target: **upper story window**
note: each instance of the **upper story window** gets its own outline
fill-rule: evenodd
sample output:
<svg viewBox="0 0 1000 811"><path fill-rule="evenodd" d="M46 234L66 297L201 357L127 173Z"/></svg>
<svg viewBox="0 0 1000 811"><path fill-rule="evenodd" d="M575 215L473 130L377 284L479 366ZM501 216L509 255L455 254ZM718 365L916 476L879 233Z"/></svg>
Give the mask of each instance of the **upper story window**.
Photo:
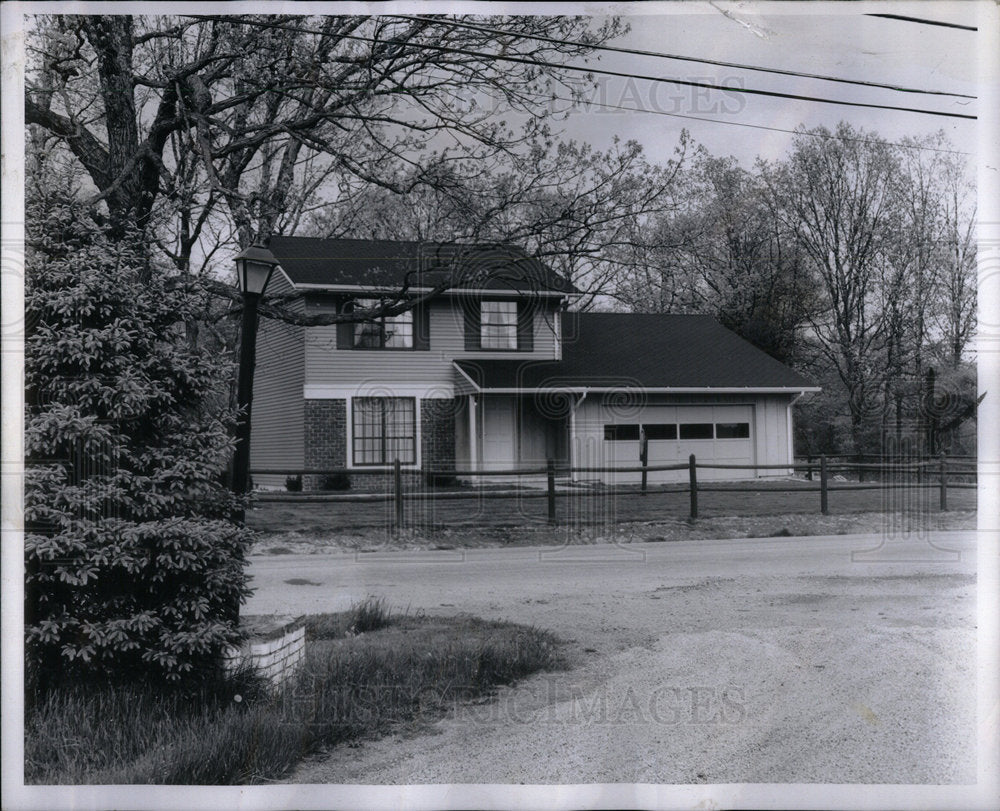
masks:
<svg viewBox="0 0 1000 811"><path fill-rule="evenodd" d="M465 326L465 350L470 351L488 351L531 352L534 347L534 321L537 303L529 300L491 299L464 301L461 306L464 312Z"/></svg>
<svg viewBox="0 0 1000 811"><path fill-rule="evenodd" d="M518 306L516 301L481 301L480 309L481 349L507 350L518 350Z"/></svg>
<svg viewBox="0 0 1000 811"><path fill-rule="evenodd" d="M385 316L369 321L354 323L352 348L383 348L410 349L414 347L414 323L412 309L394 316ZM355 309L371 309L379 306L383 303L377 299L357 299L354 304Z"/></svg>

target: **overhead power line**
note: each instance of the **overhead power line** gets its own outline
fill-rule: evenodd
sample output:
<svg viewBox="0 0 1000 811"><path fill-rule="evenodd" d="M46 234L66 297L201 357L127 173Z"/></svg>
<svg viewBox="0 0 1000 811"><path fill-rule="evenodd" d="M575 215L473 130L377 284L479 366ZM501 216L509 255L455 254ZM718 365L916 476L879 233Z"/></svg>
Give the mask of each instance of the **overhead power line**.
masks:
<svg viewBox="0 0 1000 811"><path fill-rule="evenodd" d="M926 115L976 120L977 116L968 114L930 110L864 102L857 102L750 88L740 88L710 83L604 69L583 65L563 64L502 54L490 54L470 49L424 43L398 42L406 47L427 49L497 61L563 70L666 83L682 86L717 90L727 92L862 108L909 112ZM288 24L257 21L240 18L235 20L217 15L185 15L207 19L221 20L232 23L294 31L323 36L324 32ZM352 34L336 34L343 39L381 44L392 43L392 39L378 39Z"/></svg>
<svg viewBox="0 0 1000 811"><path fill-rule="evenodd" d="M946 27L955 29L966 30L975 32L979 30L977 27L945 22L894 14L884 13L868 13L864 16L876 17L922 24L926 25Z"/></svg>
<svg viewBox="0 0 1000 811"><path fill-rule="evenodd" d="M890 84L781 69L645 50L606 45L590 44L539 35L521 34L491 27L438 17L403 15L385 15L408 20L442 23L455 27L465 28L503 36L515 36L555 44L571 45L595 50L692 62L824 81L892 90L906 93L949 96L963 98L975 99L976 96L945 91L917 89ZM869 15L873 16L896 16L894 15Z"/></svg>
<svg viewBox="0 0 1000 811"><path fill-rule="evenodd" d="M629 107L602 102L582 100L578 103L588 104L586 105L637 113L661 115L703 122L757 129L792 134L798 136L816 137L831 140L838 140L859 143L878 143L901 148L940 152L952 154L971 155L965 151L890 142L876 139L866 139L850 138L830 133L821 133L803 130L794 130L731 120L724 120L638 107ZM562 101L573 104L578 102L559 96L555 96L554 100Z"/></svg>

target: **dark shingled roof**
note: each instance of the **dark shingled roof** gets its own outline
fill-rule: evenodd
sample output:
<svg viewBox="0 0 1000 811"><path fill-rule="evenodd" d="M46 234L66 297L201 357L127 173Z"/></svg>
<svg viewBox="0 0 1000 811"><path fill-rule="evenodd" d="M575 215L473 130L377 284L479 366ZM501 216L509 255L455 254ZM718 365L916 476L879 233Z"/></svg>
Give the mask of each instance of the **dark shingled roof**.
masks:
<svg viewBox="0 0 1000 811"><path fill-rule="evenodd" d="M815 384L721 325L710 316L606 313L565 313L563 325L563 359L559 361L481 359L456 361L459 367L482 389L541 388L783 388L799 390L813 388Z"/></svg>
<svg viewBox="0 0 1000 811"><path fill-rule="evenodd" d="M425 243L410 241L367 240L272 236L267 245L293 284L344 286L398 287L410 271L420 273L411 278L411 286L434 286L448 273L453 274L455 287L497 290L540 290L564 293L577 293L574 287L539 260L530 256L520 247L504 244L467 245L447 243Z"/></svg>

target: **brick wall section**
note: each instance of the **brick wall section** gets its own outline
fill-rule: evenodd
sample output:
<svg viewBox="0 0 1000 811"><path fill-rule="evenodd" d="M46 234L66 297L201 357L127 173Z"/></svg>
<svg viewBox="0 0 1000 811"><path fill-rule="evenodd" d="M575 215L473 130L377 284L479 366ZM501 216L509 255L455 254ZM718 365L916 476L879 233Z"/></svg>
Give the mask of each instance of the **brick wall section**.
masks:
<svg viewBox="0 0 1000 811"><path fill-rule="evenodd" d="M425 469L434 468L455 468L455 441L457 400L443 398L421 399L421 443L422 465Z"/></svg>
<svg viewBox="0 0 1000 811"><path fill-rule="evenodd" d="M346 456L347 442L346 432L347 426L346 399L305 399L304 404L304 467L309 468L346 468L347 460ZM305 476L303 490L316 490L322 485L321 477L315 476Z"/></svg>
<svg viewBox="0 0 1000 811"><path fill-rule="evenodd" d="M339 468L347 466L347 402L342 399L306 399L304 403L304 466L308 468ZM455 463L456 400L448 398L424 398L420 404L420 438L422 467L453 468ZM390 493L393 487L393 474L374 473L365 475L350 475L351 491ZM419 474L403 469L403 485L406 490L418 489L425 483ZM303 491L317 491L323 483L321 476L304 476Z"/></svg>
<svg viewBox="0 0 1000 811"><path fill-rule="evenodd" d="M305 628L301 624L287 627L283 634L259 641L252 640L240 648L232 648L225 654L225 666L227 670L234 670L242 666L249 666L261 676L271 682L273 686L278 687L288 680L301 665L305 655Z"/></svg>

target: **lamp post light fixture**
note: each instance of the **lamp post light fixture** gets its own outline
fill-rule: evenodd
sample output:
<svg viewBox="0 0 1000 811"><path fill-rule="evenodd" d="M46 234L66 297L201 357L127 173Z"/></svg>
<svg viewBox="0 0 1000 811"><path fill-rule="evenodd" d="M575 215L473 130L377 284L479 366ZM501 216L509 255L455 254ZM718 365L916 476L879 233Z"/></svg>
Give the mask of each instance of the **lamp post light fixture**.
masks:
<svg viewBox="0 0 1000 811"><path fill-rule="evenodd" d="M238 254L235 258L239 286L243 295L243 307L240 340L240 353L237 400L240 411L237 419L235 448L232 479L232 490L238 494L245 494L249 488L249 478L251 414L259 301L264 292L278 262L266 245L255 243Z"/></svg>

